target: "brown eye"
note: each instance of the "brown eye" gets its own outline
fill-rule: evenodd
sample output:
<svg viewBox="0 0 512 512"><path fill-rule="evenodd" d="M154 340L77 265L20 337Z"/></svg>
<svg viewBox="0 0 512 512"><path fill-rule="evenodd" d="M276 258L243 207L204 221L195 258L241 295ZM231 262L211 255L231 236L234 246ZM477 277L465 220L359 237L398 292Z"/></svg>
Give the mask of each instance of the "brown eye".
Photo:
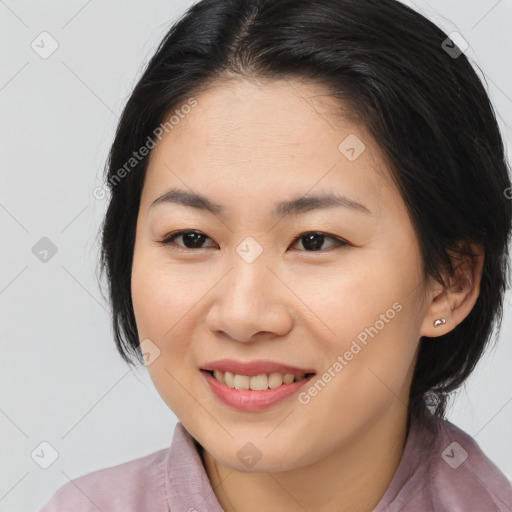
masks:
<svg viewBox="0 0 512 512"><path fill-rule="evenodd" d="M349 243L334 236L321 232L307 232L299 235L292 241L292 246L301 240L303 249L299 249L306 252L322 252L329 249L339 247L349 246ZM167 246L174 246L186 250L202 249L208 247L215 247L215 245L204 246L205 240L212 240L207 236L199 231L189 230L184 230L172 233L158 243ZM332 240L331 245L326 248L324 247L326 240ZM179 238L183 239L181 243L174 242Z"/></svg>
<svg viewBox="0 0 512 512"><path fill-rule="evenodd" d="M334 240L334 244L330 247L337 247L350 245L348 243L336 237L327 234L322 232L308 232L300 235L293 240L293 244L298 241L302 241L302 244L306 252L316 252L321 251L326 239Z"/></svg>
<svg viewBox="0 0 512 512"><path fill-rule="evenodd" d="M168 235L164 240L159 241L163 245L177 245L178 247L182 247L186 249L201 249L203 244L209 237L202 233L197 231L188 230L180 231ZM177 238L182 238L183 245L174 243Z"/></svg>

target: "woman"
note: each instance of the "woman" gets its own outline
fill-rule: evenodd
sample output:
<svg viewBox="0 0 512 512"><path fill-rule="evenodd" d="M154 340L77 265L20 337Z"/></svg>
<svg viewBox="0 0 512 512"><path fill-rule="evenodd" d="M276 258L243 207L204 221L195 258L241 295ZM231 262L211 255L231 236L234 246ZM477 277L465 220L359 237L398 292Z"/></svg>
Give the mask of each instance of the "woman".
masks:
<svg viewBox="0 0 512 512"><path fill-rule="evenodd" d="M444 418L448 396L470 376L501 318L509 268L507 248L511 228L510 181L501 136L486 91L459 47L431 22L395 0L204 0L194 4L165 37L125 106L111 151L106 179L112 194L103 227L102 262L109 281L116 343L124 361L145 363L158 392L179 419L170 449L85 475L59 489L42 511L253 511L258 510L371 512L397 511L512 510L512 491L506 478L470 436Z"/></svg>

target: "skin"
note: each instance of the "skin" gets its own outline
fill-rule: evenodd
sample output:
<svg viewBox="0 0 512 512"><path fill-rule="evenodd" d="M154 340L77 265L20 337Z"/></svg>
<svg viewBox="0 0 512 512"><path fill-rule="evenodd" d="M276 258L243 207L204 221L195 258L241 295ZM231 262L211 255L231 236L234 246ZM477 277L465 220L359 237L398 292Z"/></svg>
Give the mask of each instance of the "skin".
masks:
<svg viewBox="0 0 512 512"><path fill-rule="evenodd" d="M459 269L469 277L467 286L451 291L422 276L418 241L401 196L391 180L384 156L363 126L332 114L338 105L318 84L280 81L262 83L238 81L220 84L196 95L198 104L160 141L152 152L142 194L137 223L132 274L132 298L140 340L150 339L161 353L147 368L161 397L202 447L203 464L220 503L225 511L334 511L369 512L377 505L389 485L398 466L406 440L408 395L420 336L439 336L454 328L470 312L478 295L483 255ZM398 301L402 308L307 405L299 402L296 395L262 412L242 412L225 405L214 396L198 370L208 362L225 357L243 361L263 359L314 369L318 377L349 349L353 340ZM344 194L366 206L372 214L341 207L315 210L278 221L269 215L276 203L293 197L333 191ZM226 207L222 216L181 205L164 203L150 209L152 202L173 187L199 193ZM337 148L349 134L355 134L367 147L357 159L351 162ZM207 235L196 247L180 237L167 247L158 243L170 233L185 228ZM313 250L304 237L293 243L295 237L307 231L319 231L349 242L339 247L335 239L325 238L320 250ZM250 235L264 250L250 265L237 252L236 247ZM263 456L250 468L236 454L248 441L254 444ZM434 328L433 320L445 316L446 324Z"/></svg>

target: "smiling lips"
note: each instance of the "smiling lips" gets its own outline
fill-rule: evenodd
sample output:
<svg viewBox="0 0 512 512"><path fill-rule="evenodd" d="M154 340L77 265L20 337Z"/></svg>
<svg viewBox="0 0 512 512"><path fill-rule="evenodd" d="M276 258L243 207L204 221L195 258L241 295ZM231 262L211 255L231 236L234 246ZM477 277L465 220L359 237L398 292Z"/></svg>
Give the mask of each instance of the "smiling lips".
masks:
<svg viewBox="0 0 512 512"><path fill-rule="evenodd" d="M228 359L224 359L211 362L204 365L201 369L203 370L212 371L216 370L224 372L249 376L255 376L261 374L268 374L276 372L284 374L288 373L301 374L315 373L315 370L295 367L270 361L258 360L246 363Z"/></svg>
<svg viewBox="0 0 512 512"><path fill-rule="evenodd" d="M293 394L314 376L315 372L309 369L305 369L268 361L255 361L248 363L243 363L232 360L221 360L205 364L201 371L210 388L217 397L226 404L238 409L246 411L259 411L271 406Z"/></svg>

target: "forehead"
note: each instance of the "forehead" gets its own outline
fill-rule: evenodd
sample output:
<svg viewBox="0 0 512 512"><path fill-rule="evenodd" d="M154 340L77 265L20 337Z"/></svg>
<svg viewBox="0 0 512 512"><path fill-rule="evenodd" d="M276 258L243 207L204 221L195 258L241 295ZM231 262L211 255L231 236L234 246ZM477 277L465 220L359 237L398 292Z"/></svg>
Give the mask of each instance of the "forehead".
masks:
<svg viewBox="0 0 512 512"><path fill-rule="evenodd" d="M318 84L284 81L265 82L233 80L226 83L220 83L195 95L196 106L182 110L178 120L152 151L146 177L143 196L155 196L176 185L202 192L226 202L253 198L261 204L267 197L272 203L285 195L329 192L334 189L368 205L372 211L380 210L383 203L400 201L397 191L391 183L384 156L365 128L344 115L343 106ZM178 105L172 112L181 112Z"/></svg>

